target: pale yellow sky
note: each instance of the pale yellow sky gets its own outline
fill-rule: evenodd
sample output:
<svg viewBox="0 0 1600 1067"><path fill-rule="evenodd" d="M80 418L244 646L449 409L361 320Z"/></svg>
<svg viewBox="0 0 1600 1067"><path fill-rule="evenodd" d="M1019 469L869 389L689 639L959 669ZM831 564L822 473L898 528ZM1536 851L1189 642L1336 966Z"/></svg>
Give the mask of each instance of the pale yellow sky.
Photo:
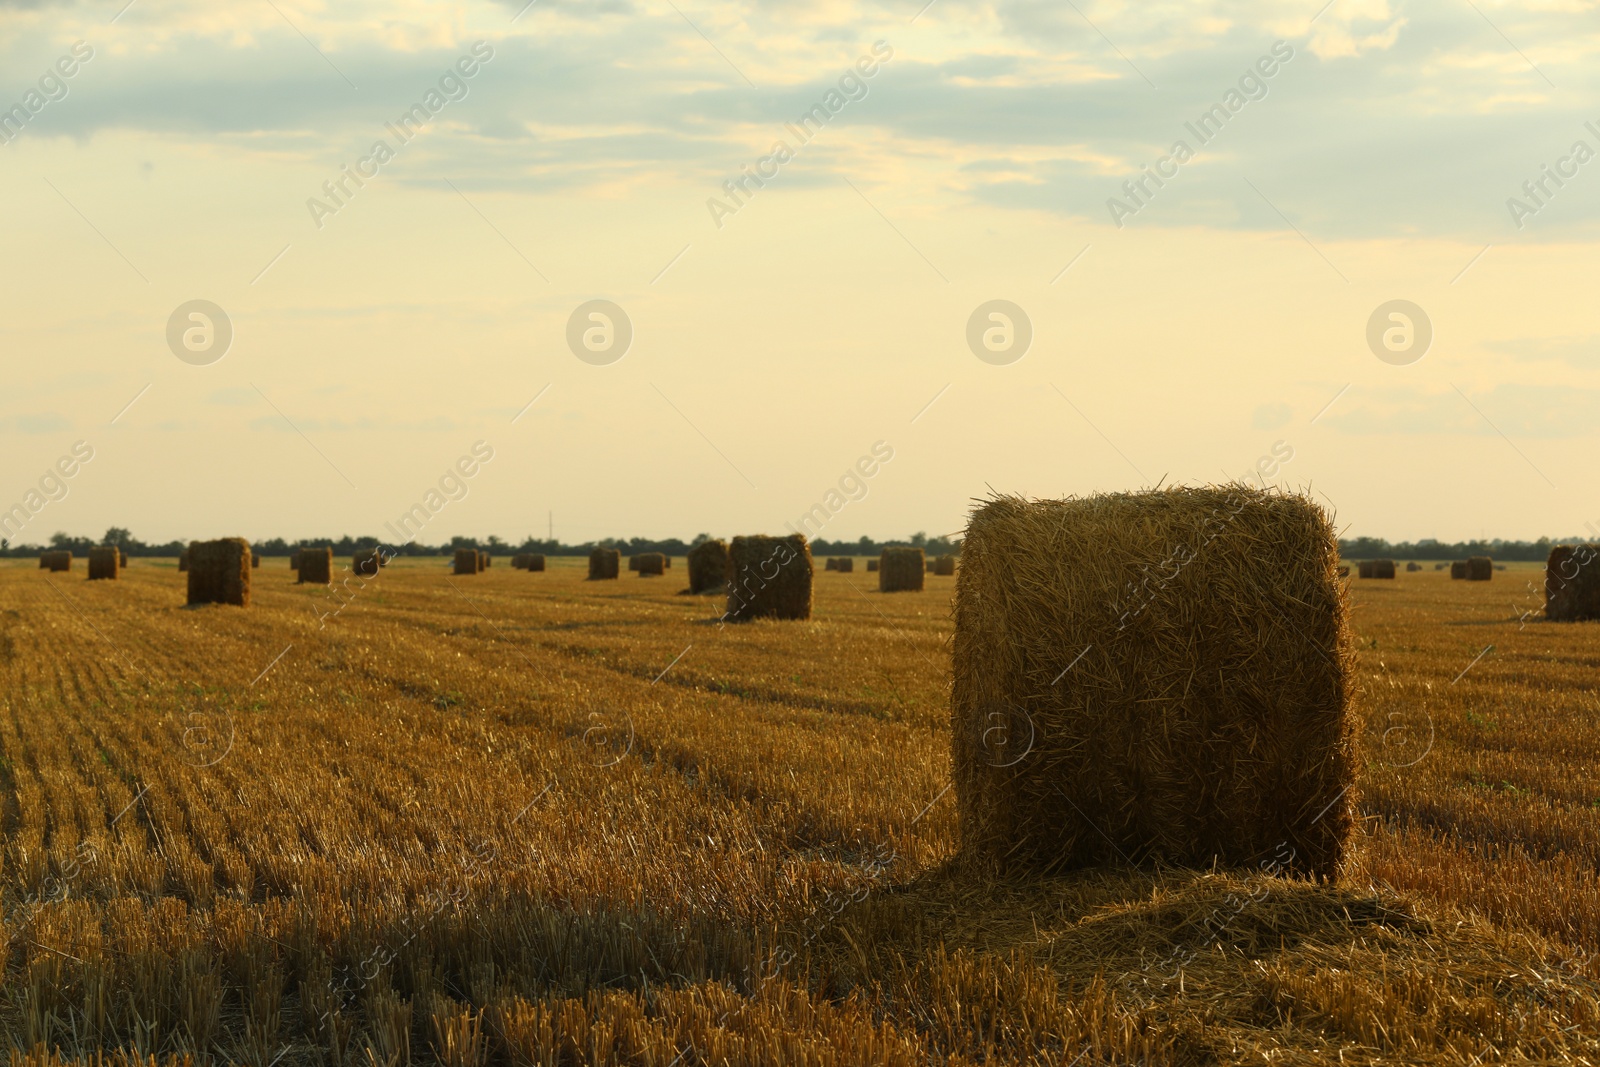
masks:
<svg viewBox="0 0 1600 1067"><path fill-rule="evenodd" d="M1 258L0 509L20 500L77 440L95 455L18 536L24 542L124 525L146 540L237 534L255 538L379 534L480 439L495 456L421 536L543 534L551 510L561 539L776 531L803 513L880 440L895 454L822 532L829 539L959 531L971 499L993 490L1052 495L1222 480L1292 448L1275 482L1321 493L1353 533L1402 538L1568 534L1600 519L1593 464L1600 358L1593 312L1600 163L1576 168L1519 231L1505 204L1590 134L1593 5L1482 6L1486 19L1342 1L1309 24L1318 5L1083 6L1083 17L1019 4L811 5L799 16L768 5L545 4L520 4L269 6L217 12L198 4L114 6L0 4L7 107L83 40L95 51L0 153L8 254ZM1106 207L1280 40L1294 56L1120 229ZM318 229L305 202L356 162L480 40L493 52L435 117ZM565 339L573 310L598 297L623 307L635 333L625 357L602 367L578 359ZM1414 301L1433 323L1432 348L1409 366L1380 361L1365 339L1373 310L1394 298ZM968 316L992 299L1013 301L1033 323L1030 351L1008 366L981 361L967 345ZM196 298L223 308L235 335L223 359L193 366L168 349L168 317ZM719 229L706 203L779 140L796 151ZM875 72L845 86L828 126L802 147L788 128L880 42Z"/></svg>

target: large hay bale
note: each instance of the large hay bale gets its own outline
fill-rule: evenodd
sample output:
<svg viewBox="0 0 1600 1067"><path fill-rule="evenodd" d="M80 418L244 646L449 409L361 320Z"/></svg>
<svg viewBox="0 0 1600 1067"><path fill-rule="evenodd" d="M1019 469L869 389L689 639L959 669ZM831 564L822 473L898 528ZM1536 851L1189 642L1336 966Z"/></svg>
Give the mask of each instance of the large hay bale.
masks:
<svg viewBox="0 0 1600 1067"><path fill-rule="evenodd" d="M525 563L525 569L531 572L543 572L546 568L546 557L542 554L531 554L527 556Z"/></svg>
<svg viewBox="0 0 1600 1067"><path fill-rule="evenodd" d="M40 568L53 572L64 571L71 572L73 556L70 550L49 550L40 555Z"/></svg>
<svg viewBox="0 0 1600 1067"><path fill-rule="evenodd" d="M689 577L689 593L696 595L718 593L725 589L728 579L729 557L727 544L720 540L708 540L690 550L687 557Z"/></svg>
<svg viewBox="0 0 1600 1067"><path fill-rule="evenodd" d="M1548 621L1562 622L1600 619L1600 545L1553 545L1548 557L1545 589L1546 601L1545 615Z"/></svg>
<svg viewBox="0 0 1600 1067"><path fill-rule="evenodd" d="M1466 581L1489 581L1493 579L1494 567L1492 558L1485 556L1477 556L1466 559Z"/></svg>
<svg viewBox="0 0 1600 1067"><path fill-rule="evenodd" d="M630 572L637 572L640 568L640 554L634 554L629 556L628 568Z"/></svg>
<svg viewBox="0 0 1600 1067"><path fill-rule="evenodd" d="M885 548L880 555L878 571L880 592L911 591L924 590L926 569L923 549L916 547Z"/></svg>
<svg viewBox="0 0 1600 1067"><path fill-rule="evenodd" d="M729 547L728 598L725 620L739 622L760 618L802 620L810 618L812 606L813 564L807 540L802 534L780 537L758 535L734 537Z"/></svg>
<svg viewBox="0 0 1600 1067"><path fill-rule="evenodd" d="M1395 561L1383 559L1368 561L1370 572L1361 576L1376 579L1395 579L1397 570Z"/></svg>
<svg viewBox="0 0 1600 1067"><path fill-rule="evenodd" d="M511 560L512 569L526 569L527 554L514 554Z"/></svg>
<svg viewBox="0 0 1600 1067"><path fill-rule="evenodd" d="M837 571L839 568L839 558L831 557L826 559L824 570L827 571Z"/></svg>
<svg viewBox="0 0 1600 1067"><path fill-rule="evenodd" d="M1452 580L1464 580L1467 576L1467 563L1464 561L1455 561L1450 564L1451 576Z"/></svg>
<svg viewBox="0 0 1600 1067"><path fill-rule="evenodd" d="M1278 864L1298 873L1330 878L1338 868L1354 823L1354 656L1334 530L1325 512L1309 499L1237 486L1108 495L1061 501L994 500L976 511L968 528L956 588L952 707L953 772L963 843L970 854L1006 868L1052 871L1157 858L1186 866Z"/></svg>
<svg viewBox="0 0 1600 1067"><path fill-rule="evenodd" d="M638 571L641 577L663 575L665 568L665 556L661 553L644 553L634 557L639 566L632 568Z"/></svg>
<svg viewBox="0 0 1600 1067"><path fill-rule="evenodd" d="M88 557L88 580L119 579L121 563L121 555L116 547L96 547L90 549Z"/></svg>
<svg viewBox="0 0 1600 1067"><path fill-rule="evenodd" d="M476 575L480 569L479 553L474 549L458 549L455 553L454 557L453 574L458 575Z"/></svg>
<svg viewBox="0 0 1600 1067"><path fill-rule="evenodd" d="M381 549L358 549L353 553L351 567L355 575L360 578L368 579L377 577L383 564Z"/></svg>
<svg viewBox="0 0 1600 1067"><path fill-rule="evenodd" d="M880 559L870 559L867 561L866 568L867 572L878 572L880 568Z"/></svg>
<svg viewBox="0 0 1600 1067"><path fill-rule="evenodd" d="M849 557L842 557L837 560L837 570L842 573L853 573L854 559Z"/></svg>
<svg viewBox="0 0 1600 1067"><path fill-rule="evenodd" d="M299 553L298 582L304 584L316 584L327 585L331 584L333 575L333 551L331 547L322 548L302 548Z"/></svg>
<svg viewBox="0 0 1600 1067"><path fill-rule="evenodd" d="M620 549L596 548L590 553L588 580L609 580L618 578L620 567Z"/></svg>
<svg viewBox="0 0 1600 1067"><path fill-rule="evenodd" d="M934 560L934 574L941 576L950 576L956 573L956 557L952 555L942 555Z"/></svg>
<svg viewBox="0 0 1600 1067"><path fill-rule="evenodd" d="M187 604L221 603L245 607L250 604L251 552L249 544L244 538L227 538L203 542L191 542L188 551L189 561L187 595Z"/></svg>

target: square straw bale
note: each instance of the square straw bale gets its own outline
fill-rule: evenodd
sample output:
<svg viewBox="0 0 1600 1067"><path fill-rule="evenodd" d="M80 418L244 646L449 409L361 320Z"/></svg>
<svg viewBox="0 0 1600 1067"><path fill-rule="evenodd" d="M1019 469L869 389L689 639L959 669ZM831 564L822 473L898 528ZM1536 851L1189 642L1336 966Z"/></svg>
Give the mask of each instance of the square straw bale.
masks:
<svg viewBox="0 0 1600 1067"><path fill-rule="evenodd" d="M322 548L302 548L299 553L298 582L306 584L331 584L333 574L332 547Z"/></svg>
<svg viewBox="0 0 1600 1067"><path fill-rule="evenodd" d="M727 542L719 540L708 540L690 550L687 557L689 576L689 592L696 595L721 592L725 589L728 579L729 558Z"/></svg>
<svg viewBox="0 0 1600 1067"><path fill-rule="evenodd" d="M543 572L546 568L546 557L542 554L530 554L526 557L525 564L525 569L531 572Z"/></svg>
<svg viewBox="0 0 1600 1067"><path fill-rule="evenodd" d="M453 574L458 575L475 575L480 571L478 551L474 549L458 549L454 554Z"/></svg>
<svg viewBox="0 0 1600 1067"><path fill-rule="evenodd" d="M620 549L595 548L591 552L589 560L588 580L610 580L619 578L620 562Z"/></svg>
<svg viewBox="0 0 1600 1067"><path fill-rule="evenodd" d="M88 559L88 580L119 579L122 559L117 547L97 547L90 549Z"/></svg>
<svg viewBox="0 0 1600 1067"><path fill-rule="evenodd" d="M812 608L813 564L807 540L802 534L780 537L757 535L735 537L729 547L729 586L725 620L741 622L759 618L802 620L810 618Z"/></svg>
<svg viewBox="0 0 1600 1067"><path fill-rule="evenodd" d="M1492 580L1495 567L1491 557L1483 556L1477 556L1466 559L1466 581L1488 581Z"/></svg>
<svg viewBox="0 0 1600 1067"><path fill-rule="evenodd" d="M665 556L660 553L644 553L634 557L638 564L635 568L641 577L663 575L665 568Z"/></svg>
<svg viewBox="0 0 1600 1067"><path fill-rule="evenodd" d="M878 568L880 592L913 591L922 591L925 585L926 563L923 549L916 547L895 547L884 549L880 555Z"/></svg>
<svg viewBox="0 0 1600 1067"><path fill-rule="evenodd" d="M1588 544L1553 546L1548 557L1545 590L1547 620L1558 622L1600 619L1600 546Z"/></svg>
<svg viewBox="0 0 1600 1067"><path fill-rule="evenodd" d="M251 562L252 553L248 542L242 538L226 538L203 542L191 542L188 549L189 559L187 601L189 605L216 603L248 607L250 602Z"/></svg>

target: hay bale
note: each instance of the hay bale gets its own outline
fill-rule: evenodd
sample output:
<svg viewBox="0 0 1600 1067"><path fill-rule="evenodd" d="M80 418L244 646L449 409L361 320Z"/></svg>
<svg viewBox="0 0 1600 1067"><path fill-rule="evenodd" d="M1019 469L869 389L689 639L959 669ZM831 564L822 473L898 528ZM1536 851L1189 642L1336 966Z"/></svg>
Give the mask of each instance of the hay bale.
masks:
<svg viewBox="0 0 1600 1067"><path fill-rule="evenodd" d="M1435 564L1434 569L1436 571L1443 570L1450 566L1450 564L1446 562L1440 562Z"/></svg>
<svg viewBox="0 0 1600 1067"><path fill-rule="evenodd" d="M291 569L298 570L300 566L300 553L298 550L291 553L289 563Z"/></svg>
<svg viewBox="0 0 1600 1067"><path fill-rule="evenodd" d="M491 564L491 559L488 553L478 549L477 554L477 571L480 573L488 569Z"/></svg>
<svg viewBox="0 0 1600 1067"><path fill-rule="evenodd" d="M512 569L526 569L527 554L514 554L511 560Z"/></svg>
<svg viewBox="0 0 1600 1067"><path fill-rule="evenodd" d="M189 570L189 556L190 548L186 547L180 555L178 562L178 571L183 574Z"/></svg>
<svg viewBox="0 0 1600 1067"><path fill-rule="evenodd" d="M725 620L739 622L762 618L807 620L811 616L814 569L807 539L801 533L780 537L757 535L735 537L728 548L728 598Z"/></svg>
<svg viewBox="0 0 1600 1067"><path fill-rule="evenodd" d="M869 559L866 564L866 568L867 572L878 572L880 568L880 560L876 559Z"/></svg>
<svg viewBox="0 0 1600 1067"><path fill-rule="evenodd" d="M923 549L915 547L885 548L879 556L879 592L912 591L924 590L926 569Z"/></svg>
<svg viewBox="0 0 1600 1067"><path fill-rule="evenodd" d="M640 557L637 553L629 557L628 569L632 572L637 572L640 567Z"/></svg>
<svg viewBox="0 0 1600 1067"><path fill-rule="evenodd" d="M1600 545L1553 545L1548 557L1545 589L1546 601L1545 615L1548 621L1563 622L1600 619Z"/></svg>
<svg viewBox="0 0 1600 1067"><path fill-rule="evenodd" d="M847 557L842 557L837 560L837 570L842 573L853 573L854 559Z"/></svg>
<svg viewBox="0 0 1600 1067"><path fill-rule="evenodd" d="M478 552L474 549L458 549L454 556L453 571L454 575L475 575L480 571Z"/></svg>
<svg viewBox="0 0 1600 1067"><path fill-rule="evenodd" d="M1370 572L1361 576L1375 579L1395 579L1397 570L1394 560L1369 560Z"/></svg>
<svg viewBox="0 0 1600 1067"><path fill-rule="evenodd" d="M1373 561L1368 560L1358 562L1358 577L1364 579L1369 579L1373 577Z"/></svg>
<svg viewBox="0 0 1600 1067"><path fill-rule="evenodd" d="M672 556L669 554L664 554L664 569L672 569Z"/></svg>
<svg viewBox="0 0 1600 1067"><path fill-rule="evenodd" d="M687 557L689 577L689 593L696 595L721 593L727 585L729 569L729 556L727 543L720 540L708 540L690 550Z"/></svg>
<svg viewBox="0 0 1600 1067"><path fill-rule="evenodd" d="M1451 578L1454 580L1464 580L1467 576L1467 563L1464 561L1455 561L1450 564L1451 572Z"/></svg>
<svg viewBox="0 0 1600 1067"><path fill-rule="evenodd" d="M1492 558L1485 556L1476 556L1466 559L1466 581L1488 581L1492 580L1494 569Z"/></svg>
<svg viewBox="0 0 1600 1067"><path fill-rule="evenodd" d="M830 557L825 562L825 571L837 571L839 568L839 562L838 558Z"/></svg>
<svg viewBox="0 0 1600 1067"><path fill-rule="evenodd" d="M994 500L978 509L968 526L956 588L952 705L953 772L963 844L969 855L1012 869L1054 871L1160 858L1182 866L1255 865L1271 858L1296 873L1331 878L1339 866L1353 827L1356 717L1351 706L1355 663L1334 530L1324 510L1303 497L1234 486L1202 489L1181 488L1057 501Z"/></svg>
<svg viewBox="0 0 1600 1067"><path fill-rule="evenodd" d="M543 572L546 568L546 557L542 554L529 554L526 559L525 569L531 572Z"/></svg>
<svg viewBox="0 0 1600 1067"><path fill-rule="evenodd" d="M1406 571L1409 573L1422 571L1423 567L1418 563L1414 561L1411 561L1406 563Z"/></svg>
<svg viewBox="0 0 1600 1067"><path fill-rule="evenodd" d="M302 548L298 554L298 582L302 584L316 584L327 585L331 584L333 575L333 551L331 547L322 548Z"/></svg>
<svg viewBox="0 0 1600 1067"><path fill-rule="evenodd" d="M663 575L665 568L665 556L660 553L644 553L634 557L638 565L632 569L637 570L641 577Z"/></svg>
<svg viewBox="0 0 1600 1067"><path fill-rule="evenodd" d="M119 556L119 568L126 568L128 565L128 557L125 551L119 548L118 550Z"/></svg>
<svg viewBox="0 0 1600 1067"><path fill-rule="evenodd" d="M595 548L590 554L589 563L588 580L610 580L619 578L620 560L620 549Z"/></svg>
<svg viewBox="0 0 1600 1067"><path fill-rule="evenodd" d="M88 558L88 580L114 579L119 579L121 563L121 555L116 547L97 547L90 550Z"/></svg>
<svg viewBox="0 0 1600 1067"><path fill-rule="evenodd" d="M217 603L248 607L250 602L251 552L249 544L244 538L226 538L204 542L191 542L188 549L189 564L186 602L190 605Z"/></svg>
<svg viewBox="0 0 1600 1067"><path fill-rule="evenodd" d="M930 558L925 558L924 563L925 569L925 573L934 573L935 561Z"/></svg>
<svg viewBox="0 0 1600 1067"><path fill-rule="evenodd" d="M261 557L252 552L251 557L251 565L252 569L258 569L260 565Z"/></svg>
<svg viewBox="0 0 1600 1067"><path fill-rule="evenodd" d="M952 555L942 555L934 560L934 574L942 576L953 576L956 571L956 557Z"/></svg>
<svg viewBox="0 0 1600 1067"><path fill-rule="evenodd" d="M351 569L358 578L368 579L377 577L383 563L381 549L359 549L354 552L352 558Z"/></svg>
<svg viewBox="0 0 1600 1067"><path fill-rule="evenodd" d="M41 553L39 557L39 569L49 570L51 565L51 560L52 552L47 551Z"/></svg>
<svg viewBox="0 0 1600 1067"><path fill-rule="evenodd" d="M53 572L64 571L70 572L72 568L72 553L68 550L52 550L40 554L40 568Z"/></svg>

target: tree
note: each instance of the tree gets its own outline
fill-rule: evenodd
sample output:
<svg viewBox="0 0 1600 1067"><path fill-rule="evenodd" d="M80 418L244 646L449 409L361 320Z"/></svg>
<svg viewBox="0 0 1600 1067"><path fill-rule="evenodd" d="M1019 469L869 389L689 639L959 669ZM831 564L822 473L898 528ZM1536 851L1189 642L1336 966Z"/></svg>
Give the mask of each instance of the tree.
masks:
<svg viewBox="0 0 1600 1067"><path fill-rule="evenodd" d="M109 546L127 546L135 541L128 529L113 526L107 529L102 539L102 544Z"/></svg>

